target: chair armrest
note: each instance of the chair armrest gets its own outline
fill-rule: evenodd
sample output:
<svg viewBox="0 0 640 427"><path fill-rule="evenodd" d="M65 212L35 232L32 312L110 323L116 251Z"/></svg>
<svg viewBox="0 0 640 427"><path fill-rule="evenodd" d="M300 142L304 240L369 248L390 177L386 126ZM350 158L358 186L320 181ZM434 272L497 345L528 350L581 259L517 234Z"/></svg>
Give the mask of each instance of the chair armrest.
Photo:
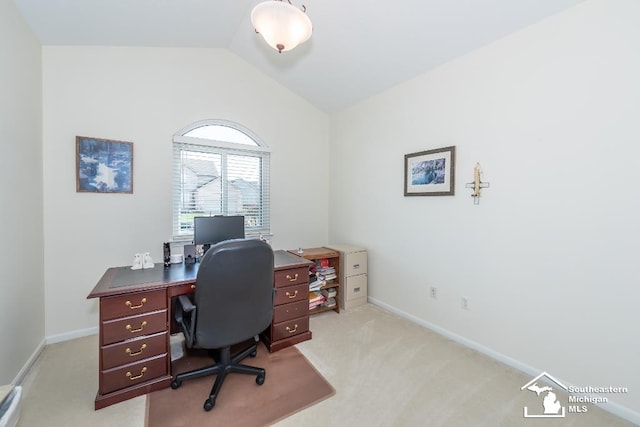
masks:
<svg viewBox="0 0 640 427"><path fill-rule="evenodd" d="M196 307L192 302L187 295L178 295L177 300L180 305L183 312L191 312L196 309Z"/></svg>
<svg viewBox="0 0 640 427"><path fill-rule="evenodd" d="M195 331L195 327L197 308L186 295L181 295L177 297L174 316L177 323L180 325L185 337L186 344L189 349L194 345Z"/></svg>

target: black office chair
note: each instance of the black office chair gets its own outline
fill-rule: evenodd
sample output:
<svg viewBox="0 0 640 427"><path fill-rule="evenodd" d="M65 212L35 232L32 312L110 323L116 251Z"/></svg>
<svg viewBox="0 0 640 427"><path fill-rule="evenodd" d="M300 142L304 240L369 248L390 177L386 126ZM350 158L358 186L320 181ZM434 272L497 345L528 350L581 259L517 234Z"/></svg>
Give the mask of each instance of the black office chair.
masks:
<svg viewBox="0 0 640 427"><path fill-rule="evenodd" d="M273 313L273 304L274 256L270 245L260 240L248 239L237 239L221 242L211 247L201 260L196 279L196 288L193 302L185 295L179 296L175 311L175 319L182 328L188 348L208 349L213 356L212 351L217 350L216 364L176 375L171 384L172 389L180 387L182 381L214 374L218 375L209 395L204 404L206 412L212 409L226 375L231 372L256 375L256 383L261 386L265 380L265 369L239 364L248 356L256 357L258 335L270 325ZM253 338L253 343L247 348L231 358L231 346L245 342Z"/></svg>

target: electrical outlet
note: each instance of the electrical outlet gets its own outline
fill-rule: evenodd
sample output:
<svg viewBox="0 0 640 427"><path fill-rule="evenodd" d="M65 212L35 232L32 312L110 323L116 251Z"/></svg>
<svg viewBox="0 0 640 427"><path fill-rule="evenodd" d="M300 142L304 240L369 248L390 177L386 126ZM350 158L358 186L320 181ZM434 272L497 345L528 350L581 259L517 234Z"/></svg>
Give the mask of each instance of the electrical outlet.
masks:
<svg viewBox="0 0 640 427"><path fill-rule="evenodd" d="M437 299L437 288L433 286L431 286L430 289L430 294L431 298L436 299Z"/></svg>
<svg viewBox="0 0 640 427"><path fill-rule="evenodd" d="M466 297L462 297L461 300L461 308L465 310L469 310L469 308L468 299Z"/></svg>

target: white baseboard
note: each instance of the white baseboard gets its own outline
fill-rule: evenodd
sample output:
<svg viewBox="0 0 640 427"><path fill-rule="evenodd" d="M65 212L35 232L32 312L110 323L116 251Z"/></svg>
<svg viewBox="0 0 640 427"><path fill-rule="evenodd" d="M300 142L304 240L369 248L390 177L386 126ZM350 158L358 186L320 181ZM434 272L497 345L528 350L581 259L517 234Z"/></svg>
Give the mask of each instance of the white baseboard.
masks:
<svg viewBox="0 0 640 427"><path fill-rule="evenodd" d="M55 343L61 342L95 334L98 334L98 327L94 327L61 334L58 334L46 337L40 342L34 351L13 380L12 384L17 385L21 384L27 374L46 346Z"/></svg>
<svg viewBox="0 0 640 427"><path fill-rule="evenodd" d="M45 339L43 339L38 345L32 354L22 368L18 373L12 382L13 385L20 385L24 379L26 375L32 366L45 348Z"/></svg>
<svg viewBox="0 0 640 427"><path fill-rule="evenodd" d="M80 330L73 331L60 334L52 335L46 337L46 343L47 345L83 337L98 334L99 330L97 326L96 327L88 328Z"/></svg>
<svg viewBox="0 0 640 427"><path fill-rule="evenodd" d="M398 309L369 296L368 302L382 308L410 321L433 331L443 336L481 353L515 369L534 377L545 371L538 369L502 354L471 340ZM597 404L601 409L635 424L640 426L640 413L634 411L616 403L610 401L605 404ZM568 386L576 386L574 385L563 380L564 384Z"/></svg>
<svg viewBox="0 0 640 427"><path fill-rule="evenodd" d="M5 427L13 427L17 426L20 417L22 402L21 403L22 390L22 386L15 386L8 394L5 401L4 401L0 410L0 426Z"/></svg>

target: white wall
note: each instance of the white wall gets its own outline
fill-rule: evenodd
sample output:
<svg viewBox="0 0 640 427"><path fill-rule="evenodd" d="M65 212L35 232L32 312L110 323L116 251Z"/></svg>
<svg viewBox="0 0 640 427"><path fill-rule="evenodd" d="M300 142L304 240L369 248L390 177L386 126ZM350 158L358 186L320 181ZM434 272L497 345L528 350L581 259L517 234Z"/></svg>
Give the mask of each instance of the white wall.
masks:
<svg viewBox="0 0 640 427"><path fill-rule="evenodd" d="M627 386L630 393L607 397L630 410L640 423L640 343L638 339L640 284L637 268L640 248L640 166L640 2L632 0L591 0L380 94L332 117L331 134L330 240L363 245L369 249L369 290L371 298L423 323L435 326L536 372L546 371L574 386ZM404 154L451 145L457 146L455 197L403 197ZM465 184L472 181L475 162L480 162L490 186L475 207ZM437 286L438 299L429 298L429 286ZM468 298L470 310L461 310L460 297Z"/></svg>
<svg viewBox="0 0 640 427"><path fill-rule="evenodd" d="M162 242L171 239L171 173L172 135L188 124L202 119L226 119L242 124L256 133L272 149L271 166L272 196L271 216L274 248L293 248L326 243L328 235L328 213L326 207L328 195L328 117L228 51L217 49L127 48L105 47L47 47L43 48L43 104L46 333L49 337L97 327L98 303L85 298L109 266L131 265L133 253L149 251L155 260L160 261ZM77 135L134 142L134 191L133 195L75 193L75 139Z"/></svg>
<svg viewBox="0 0 640 427"><path fill-rule="evenodd" d="M44 337L44 293L43 264L42 173L41 48L10 0L0 0L0 144L2 156L2 164L0 168L0 222L3 226L3 243L0 247L0 269L3 275L0 284L0 384L12 382L26 363L42 345Z"/></svg>

